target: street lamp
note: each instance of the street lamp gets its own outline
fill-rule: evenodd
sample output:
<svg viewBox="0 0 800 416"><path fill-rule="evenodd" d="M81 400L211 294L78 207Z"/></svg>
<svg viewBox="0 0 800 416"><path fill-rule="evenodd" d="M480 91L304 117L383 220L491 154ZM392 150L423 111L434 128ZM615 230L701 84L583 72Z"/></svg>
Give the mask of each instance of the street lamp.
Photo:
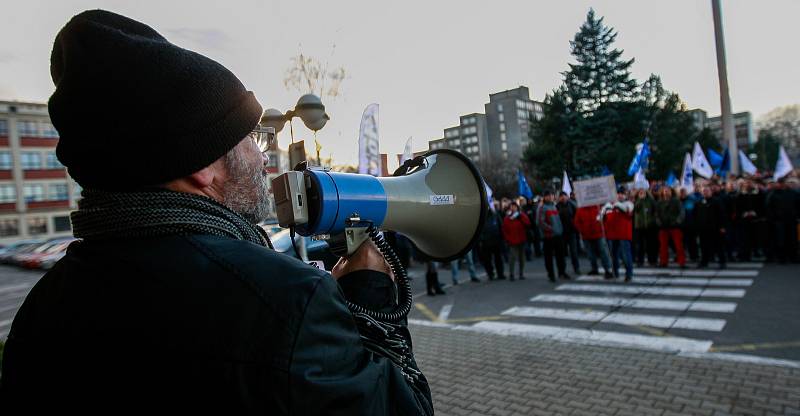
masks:
<svg viewBox="0 0 800 416"><path fill-rule="evenodd" d="M285 123L293 118L298 117L302 120L305 126L316 133L318 130L322 129L330 118L325 112L325 107L322 103L320 98L312 94L307 94L300 97L294 109L287 110L285 114L278 110L273 108L267 109L261 119L261 124L267 127L271 127L275 128L276 133L281 131ZM291 132L292 142L294 142L293 131Z"/></svg>

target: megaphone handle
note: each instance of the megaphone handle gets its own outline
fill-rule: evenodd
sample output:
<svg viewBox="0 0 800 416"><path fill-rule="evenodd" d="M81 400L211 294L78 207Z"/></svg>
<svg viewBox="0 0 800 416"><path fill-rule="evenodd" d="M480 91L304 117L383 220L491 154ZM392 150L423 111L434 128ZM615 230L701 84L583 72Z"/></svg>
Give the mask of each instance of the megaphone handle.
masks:
<svg viewBox="0 0 800 416"><path fill-rule="evenodd" d="M369 239L368 231L368 227L347 227L343 233L332 235L328 241L328 243L332 253L340 257L348 257L354 253L360 247L362 243Z"/></svg>

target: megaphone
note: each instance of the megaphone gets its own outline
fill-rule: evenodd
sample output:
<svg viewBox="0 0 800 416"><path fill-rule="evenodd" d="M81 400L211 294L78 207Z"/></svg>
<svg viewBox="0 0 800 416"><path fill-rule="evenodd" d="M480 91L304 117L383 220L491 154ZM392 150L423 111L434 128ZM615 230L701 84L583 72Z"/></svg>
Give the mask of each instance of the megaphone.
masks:
<svg viewBox="0 0 800 416"><path fill-rule="evenodd" d="M472 247L480 235L488 208L485 186L479 171L467 157L453 150L441 149L428 152L403 164L392 177L375 177L368 175L336 172L320 169L305 169L284 173L272 181L279 224L283 227L293 227L300 235L328 237L332 247L343 238L347 246L346 254L351 254L367 237L356 232L367 224L375 229L396 231L406 236L424 256L433 261L450 261L464 256Z"/></svg>

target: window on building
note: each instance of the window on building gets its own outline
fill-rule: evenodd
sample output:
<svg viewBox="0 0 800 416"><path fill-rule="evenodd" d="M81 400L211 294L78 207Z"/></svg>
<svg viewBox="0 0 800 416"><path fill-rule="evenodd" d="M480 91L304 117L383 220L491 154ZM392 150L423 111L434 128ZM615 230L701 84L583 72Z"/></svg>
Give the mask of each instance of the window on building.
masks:
<svg viewBox="0 0 800 416"><path fill-rule="evenodd" d="M69 216L57 216L53 217L53 228L55 232L62 232L71 231L71 224Z"/></svg>
<svg viewBox="0 0 800 416"><path fill-rule="evenodd" d="M473 162L478 163L479 161L479 156L473 156L470 158Z"/></svg>
<svg viewBox="0 0 800 416"><path fill-rule="evenodd" d="M504 151L508 150L507 149L507 143L503 142L502 144L501 142L501 149Z"/></svg>
<svg viewBox="0 0 800 416"><path fill-rule="evenodd" d="M525 107L525 102L521 100L517 99L519 100L516 100L516 107L519 109L524 109Z"/></svg>
<svg viewBox="0 0 800 416"><path fill-rule="evenodd" d="M43 201L45 198L44 185L40 184L30 184L23 187L25 200L27 202Z"/></svg>
<svg viewBox="0 0 800 416"><path fill-rule="evenodd" d="M4 119L0 119L0 136L8 136L8 121Z"/></svg>
<svg viewBox="0 0 800 416"><path fill-rule="evenodd" d="M16 236L19 235L19 221L16 219L0 219L0 237Z"/></svg>
<svg viewBox="0 0 800 416"><path fill-rule="evenodd" d="M518 119L521 120L527 120L529 119L529 115L527 111L525 110L518 110L517 113Z"/></svg>
<svg viewBox="0 0 800 416"><path fill-rule="evenodd" d="M49 200L56 200L60 201L64 200L68 200L68 187L66 183L62 184L50 184L48 188L49 192L48 197Z"/></svg>
<svg viewBox="0 0 800 416"><path fill-rule="evenodd" d="M53 138L57 138L59 137L58 133L52 124L53 123L47 122L43 122L42 125L42 136L44 137Z"/></svg>
<svg viewBox="0 0 800 416"><path fill-rule="evenodd" d="M503 105L500 103L498 103L496 108L498 113L502 113L504 110Z"/></svg>
<svg viewBox="0 0 800 416"><path fill-rule="evenodd" d="M21 120L17 122L18 131L20 136L38 136L38 132L37 123L34 121L27 121Z"/></svg>
<svg viewBox="0 0 800 416"><path fill-rule="evenodd" d="M28 232L30 235L47 234L47 217L30 217L27 220L27 224Z"/></svg>
<svg viewBox="0 0 800 416"><path fill-rule="evenodd" d="M505 114L501 113L499 115L499 121L502 122L504 121L504 115Z"/></svg>
<svg viewBox="0 0 800 416"><path fill-rule="evenodd" d="M461 145L461 140L459 139L456 139L452 140L448 143L450 147L456 147Z"/></svg>
<svg viewBox="0 0 800 416"><path fill-rule="evenodd" d="M500 123L499 128L500 131L503 132L505 131L505 125L504 123Z"/></svg>
<svg viewBox="0 0 800 416"><path fill-rule="evenodd" d="M501 141L504 142L506 141L506 133L501 133L500 136Z"/></svg>
<svg viewBox="0 0 800 416"><path fill-rule="evenodd" d="M63 166L57 158L56 153L54 152L49 152L45 155L47 155L46 167L49 169L56 169L63 168ZM273 157L269 157L270 161L273 161L273 165L277 158Z"/></svg>
<svg viewBox="0 0 800 416"><path fill-rule="evenodd" d="M21 152L20 157L22 169L41 169L42 167L41 154L38 152Z"/></svg>
<svg viewBox="0 0 800 416"><path fill-rule="evenodd" d="M503 152L503 157L504 159L508 159L508 154L507 152Z"/></svg>
<svg viewBox="0 0 800 416"><path fill-rule="evenodd" d="M17 197L16 190L16 186L12 184L5 184L0 186L0 203L12 203L16 202Z"/></svg>
<svg viewBox="0 0 800 416"><path fill-rule="evenodd" d="M13 169L13 158L11 152L7 151L4 151L0 152L0 170L9 170Z"/></svg>

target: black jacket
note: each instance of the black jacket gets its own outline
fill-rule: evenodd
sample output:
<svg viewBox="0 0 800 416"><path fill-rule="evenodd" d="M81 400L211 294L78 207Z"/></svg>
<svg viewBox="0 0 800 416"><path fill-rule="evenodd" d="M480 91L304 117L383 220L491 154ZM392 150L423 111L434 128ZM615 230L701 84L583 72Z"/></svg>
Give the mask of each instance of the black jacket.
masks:
<svg viewBox="0 0 800 416"><path fill-rule="evenodd" d="M727 223L723 204L719 197L713 195L710 199L702 198L695 202L694 216L699 231L718 232L723 228L727 228Z"/></svg>
<svg viewBox="0 0 800 416"><path fill-rule="evenodd" d="M18 408L28 415L51 406L68 413L176 413L337 415L432 414L431 395L425 378L411 387L391 361L365 350L344 299L344 293L355 302L382 310L394 305L394 286L385 274L359 271L335 281L331 276L294 259L252 243L208 235L196 235L104 242L75 242L69 247L67 255L35 285L15 318L7 341L0 387L0 402L5 410Z"/></svg>

